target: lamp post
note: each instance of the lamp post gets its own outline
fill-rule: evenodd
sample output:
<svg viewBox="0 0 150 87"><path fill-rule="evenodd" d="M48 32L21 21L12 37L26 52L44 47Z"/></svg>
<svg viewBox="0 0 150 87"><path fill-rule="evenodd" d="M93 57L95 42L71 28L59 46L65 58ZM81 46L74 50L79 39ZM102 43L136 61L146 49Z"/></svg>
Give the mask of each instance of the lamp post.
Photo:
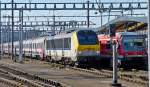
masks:
<svg viewBox="0 0 150 87"><path fill-rule="evenodd" d="M149 87L150 87L150 1L148 0L148 66L149 78Z"/></svg>
<svg viewBox="0 0 150 87"><path fill-rule="evenodd" d="M110 38L112 45L113 56L112 54L113 62L113 81L111 85L111 86L116 87L121 87L121 85L122 84L118 83L118 60L117 51L116 44L117 46L116 41L112 38L116 36L116 25L114 24L110 24L109 29L109 35L111 39Z"/></svg>
<svg viewBox="0 0 150 87"><path fill-rule="evenodd" d="M2 57L2 52L3 54L2 45L2 28L1 15L1 0L0 2L0 40L1 48L0 53L1 51L0 56L0 60Z"/></svg>
<svg viewBox="0 0 150 87"><path fill-rule="evenodd" d="M12 21L12 28L11 32L12 30L11 35L12 39L11 37L12 40L11 47L12 52L11 59L15 62L16 62L16 58L14 58L14 42L13 44L14 38L14 5L13 7L14 0L11 1L12 7L12 19L11 17Z"/></svg>
<svg viewBox="0 0 150 87"><path fill-rule="evenodd" d="M90 24L89 21L90 19L89 16L90 18L89 13L90 13L89 10L89 3L91 2L87 1L87 27L88 29Z"/></svg>
<svg viewBox="0 0 150 87"><path fill-rule="evenodd" d="M23 41L22 37L23 31L23 12L22 7L19 11L19 62L22 63L23 61L23 55L22 57L23 53Z"/></svg>

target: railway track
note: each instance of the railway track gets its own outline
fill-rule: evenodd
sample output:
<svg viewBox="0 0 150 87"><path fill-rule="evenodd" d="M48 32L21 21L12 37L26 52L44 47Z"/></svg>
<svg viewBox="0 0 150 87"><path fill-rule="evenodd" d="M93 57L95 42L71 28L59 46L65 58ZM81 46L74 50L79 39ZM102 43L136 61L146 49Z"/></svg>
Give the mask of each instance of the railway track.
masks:
<svg viewBox="0 0 150 87"><path fill-rule="evenodd" d="M22 71L20 71L16 69L11 68L3 65L0 65L0 71L1 77L0 82L4 83L11 86L12 87L66 87L66 86L65 84L56 82L42 77L35 75L30 74Z"/></svg>
<svg viewBox="0 0 150 87"><path fill-rule="evenodd" d="M129 71L121 71L123 70L119 71L118 76L118 77L120 80L124 80L130 82L131 82L142 85L145 87L149 86L148 85L148 76L146 72L146 71L137 70ZM106 69L100 69L102 70L92 68L88 69L80 68L69 66L67 66L67 68L81 72L92 73L90 74L97 75L99 77L104 76L106 78L112 78L113 76L112 77L113 73L112 70ZM65 67L65 65L53 63L49 63L52 64L53 64L54 67Z"/></svg>
<svg viewBox="0 0 150 87"><path fill-rule="evenodd" d="M143 85L147 87L148 85L148 77L145 75L141 75L143 74L139 75L136 75L136 73L134 74L132 74L124 72L119 72L118 78L122 80L123 80L135 83ZM84 72L90 73L98 76L102 76L101 75L106 77L107 78L112 78L113 76L112 75L112 71L108 70L104 70L103 68L103 70L91 69L92 70L79 68L74 67L70 67L71 69L79 71Z"/></svg>
<svg viewBox="0 0 150 87"><path fill-rule="evenodd" d="M139 71L133 71L135 72L131 71L133 72L129 71L119 71L118 76L119 79L124 80L130 82L131 82L142 85L145 87L149 86L148 85L148 77L146 73L145 74L145 70L143 75L143 70L142 73L139 69ZM67 66L61 64L53 63L45 62L51 65L52 67L61 68L67 68L81 72L92 73L90 74L97 75L99 77L104 76L106 78L112 78L112 70L102 69L101 70L92 68L91 69L87 69L74 67L69 66L65 67ZM44 79L43 77L43 79L40 77L35 75L31 75L27 73L21 72L22 73L23 73L30 77L37 78L43 81ZM48 82L50 83L57 84L54 82L55 83L51 82ZM17 69L16 71L19 73ZM37 60L32 60L35 61ZM58 84L60 85L59 82ZM1 70L1 66L0 68Z"/></svg>
<svg viewBox="0 0 150 87"><path fill-rule="evenodd" d="M119 71L118 76L118 77L120 80L124 80L130 82L131 82L142 85L145 87L149 86L148 85L148 74L147 76L146 71L136 70L132 70L134 71ZM82 72L90 73L94 75L97 75L99 77L104 76L106 78L112 78L113 76L112 77L113 73L112 70L106 69L100 69L102 70L92 68L88 69L80 68L75 67L67 66L67 68ZM52 66L56 67L54 66L59 67L66 67L61 64L58 64L54 63L57 64Z"/></svg>

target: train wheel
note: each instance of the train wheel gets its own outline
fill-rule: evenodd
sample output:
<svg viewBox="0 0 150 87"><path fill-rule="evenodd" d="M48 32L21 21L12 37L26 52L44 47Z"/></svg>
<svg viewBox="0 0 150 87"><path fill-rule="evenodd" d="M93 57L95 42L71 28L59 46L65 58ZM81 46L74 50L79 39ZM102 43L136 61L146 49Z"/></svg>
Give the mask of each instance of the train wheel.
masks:
<svg viewBox="0 0 150 87"><path fill-rule="evenodd" d="M49 62L52 62L52 60L50 56L46 56L46 60Z"/></svg>
<svg viewBox="0 0 150 87"><path fill-rule="evenodd" d="M37 55L35 56L37 60L40 60L40 56Z"/></svg>
<svg viewBox="0 0 150 87"><path fill-rule="evenodd" d="M75 62L74 65L75 67L79 66L79 62Z"/></svg>

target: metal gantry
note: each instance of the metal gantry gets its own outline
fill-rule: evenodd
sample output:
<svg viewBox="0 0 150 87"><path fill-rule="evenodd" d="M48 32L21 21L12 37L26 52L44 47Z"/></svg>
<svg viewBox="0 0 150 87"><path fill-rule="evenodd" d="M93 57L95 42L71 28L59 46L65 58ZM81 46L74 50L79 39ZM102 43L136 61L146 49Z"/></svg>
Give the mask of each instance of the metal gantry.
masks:
<svg viewBox="0 0 150 87"><path fill-rule="evenodd" d="M13 3L14 7L13 9L16 10L20 10L23 6L23 10L87 10L88 8L87 4L89 3L84 2L86 3ZM147 2L101 2L100 5L102 7L98 8L97 5L97 3L95 2L90 2L89 5L89 9L92 10L100 9L101 10L106 11L110 9L113 10L132 10L130 9L134 10L141 9L145 9L149 8L147 6ZM10 6L13 4L11 3L1 3L2 7L1 10L12 10L12 8Z"/></svg>
<svg viewBox="0 0 150 87"><path fill-rule="evenodd" d="M45 26L51 26L49 27L53 26L53 21L24 21L23 23L23 27L32 27ZM55 26L71 26L73 22L74 23L77 25L75 26L83 26L87 25L87 22L85 21L55 21ZM17 20L15 23L14 21L14 26L19 26ZM89 24L90 25L94 25L96 24L90 21ZM7 26L9 25L5 25L6 23L7 22L2 22L3 25L1 26Z"/></svg>

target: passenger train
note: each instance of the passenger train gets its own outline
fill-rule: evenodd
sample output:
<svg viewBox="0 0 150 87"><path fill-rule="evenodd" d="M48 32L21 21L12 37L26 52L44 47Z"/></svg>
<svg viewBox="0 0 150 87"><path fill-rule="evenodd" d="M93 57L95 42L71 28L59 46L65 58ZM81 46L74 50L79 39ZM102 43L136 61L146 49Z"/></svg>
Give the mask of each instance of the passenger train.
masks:
<svg viewBox="0 0 150 87"><path fill-rule="evenodd" d="M65 63L81 65L82 64L96 64L96 61L99 65L100 61L100 46L98 40L97 34L93 31L89 29L82 29L78 30L75 30L71 32L69 31L67 31L63 33L57 35L41 37L32 39L24 40L23 41L23 52L24 56L28 56L43 59L41 60L45 60L45 59L50 61L61 62ZM14 54L19 55L19 41L15 41L17 42L14 42ZM8 54L11 47L8 42L3 44L4 52Z"/></svg>
<svg viewBox="0 0 150 87"><path fill-rule="evenodd" d="M117 43L117 51L118 63L120 66L121 67L143 67L146 61L147 57L146 43L145 40L146 36L142 35L137 34L139 33L133 32L119 32L121 33L116 33L116 36L112 38L112 41L109 35L102 34L104 35L98 35L99 41L101 48L101 54L102 60L106 60L104 61L108 63L106 64L110 64L111 67L112 65L112 51L111 42L114 41Z"/></svg>
<svg viewBox="0 0 150 87"><path fill-rule="evenodd" d="M75 65L79 65L79 66L83 65L87 65L92 66L92 65L101 66L108 65L112 67L112 53L111 38L107 35L103 35L105 34L98 35L93 31L90 29L77 29L79 30L74 30L66 31L62 33L56 35L40 37L26 40L23 40L23 55L26 56L36 58L43 60L47 60L53 62L59 62L67 64ZM138 33L132 32L119 32L121 33L116 33L116 36L112 38L112 41L115 41L117 44L117 48L118 64L122 67L132 67L130 66L139 67L143 67L147 58L147 52L145 40L145 36L137 34ZM4 53L11 53L11 47L10 43L4 43L3 45L3 49ZM19 41L15 41L17 42L14 42L14 53L15 55L19 55Z"/></svg>

